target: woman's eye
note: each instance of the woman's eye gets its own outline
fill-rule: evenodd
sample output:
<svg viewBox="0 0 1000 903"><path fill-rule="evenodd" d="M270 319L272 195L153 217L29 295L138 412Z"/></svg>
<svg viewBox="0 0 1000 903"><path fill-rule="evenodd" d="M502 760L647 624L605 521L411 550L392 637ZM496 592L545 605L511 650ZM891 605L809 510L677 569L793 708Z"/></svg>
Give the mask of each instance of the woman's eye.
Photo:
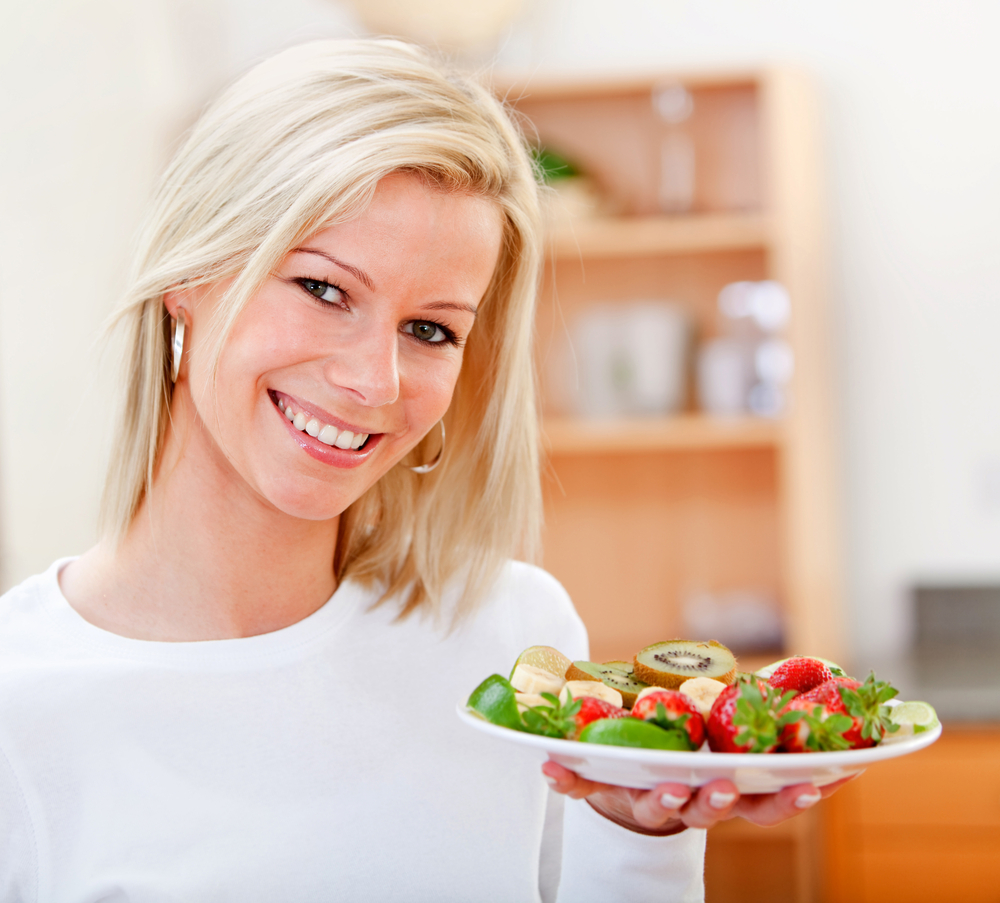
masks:
<svg viewBox="0 0 1000 903"><path fill-rule="evenodd" d="M331 304L342 304L344 300L344 292L335 286L329 283L321 281L308 279L304 279L299 282L305 290L321 301Z"/></svg>
<svg viewBox="0 0 1000 903"><path fill-rule="evenodd" d="M450 337L441 326L435 323L427 321L414 321L407 323L404 327L404 331L409 333L421 340L430 343L438 343L450 341Z"/></svg>

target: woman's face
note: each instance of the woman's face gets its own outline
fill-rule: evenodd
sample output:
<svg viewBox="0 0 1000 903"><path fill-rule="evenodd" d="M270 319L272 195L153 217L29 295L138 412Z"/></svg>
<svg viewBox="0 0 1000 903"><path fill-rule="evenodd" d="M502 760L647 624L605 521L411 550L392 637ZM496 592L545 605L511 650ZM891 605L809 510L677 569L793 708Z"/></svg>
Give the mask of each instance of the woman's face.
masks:
<svg viewBox="0 0 1000 903"><path fill-rule="evenodd" d="M439 421L448 408L462 363L463 349L498 260L502 222L497 206L486 199L441 191L411 174L395 174L381 181L369 209L354 221L326 229L290 252L238 319L221 354L214 392L207 350L198 347L199 324L204 324L225 285L195 296L188 374L190 398L209 466L217 469L224 483L235 481L284 513L308 519L328 519L343 511L392 467Z"/></svg>

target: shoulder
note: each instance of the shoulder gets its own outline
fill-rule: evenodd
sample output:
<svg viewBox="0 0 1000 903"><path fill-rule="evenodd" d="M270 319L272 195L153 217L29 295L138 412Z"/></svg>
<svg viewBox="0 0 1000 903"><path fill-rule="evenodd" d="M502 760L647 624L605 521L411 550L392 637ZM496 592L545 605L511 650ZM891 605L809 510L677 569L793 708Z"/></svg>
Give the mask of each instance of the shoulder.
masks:
<svg viewBox="0 0 1000 903"><path fill-rule="evenodd" d="M0 596L0 671L4 666L25 658L47 657L52 655L58 645L56 638L59 634L56 614L60 608L61 595L58 585L58 571L67 559L60 559L44 572L30 577Z"/></svg>
<svg viewBox="0 0 1000 903"><path fill-rule="evenodd" d="M509 613L514 636L521 649L534 645L547 645L555 647L574 660L585 659L589 654L586 630L566 590L558 580L546 571L536 566L518 561L509 561L502 570L497 588Z"/></svg>

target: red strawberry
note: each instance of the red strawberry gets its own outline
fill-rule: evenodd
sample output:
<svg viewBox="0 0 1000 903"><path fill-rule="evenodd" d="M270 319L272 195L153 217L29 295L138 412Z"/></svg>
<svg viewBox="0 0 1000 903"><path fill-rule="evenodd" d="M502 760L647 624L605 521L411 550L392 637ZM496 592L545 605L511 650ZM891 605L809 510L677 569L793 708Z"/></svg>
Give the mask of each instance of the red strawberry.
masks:
<svg viewBox="0 0 1000 903"><path fill-rule="evenodd" d="M627 710L612 703L593 697L584 696L579 699L581 707L574 717L575 728L571 733L570 739L575 738L584 727L593 721L604 718L620 718L628 716Z"/></svg>
<svg viewBox="0 0 1000 903"><path fill-rule="evenodd" d="M713 705L706 724L710 747L714 752L759 753L773 752L778 744L779 732L785 717L781 712L795 694L790 692L783 695L760 679L738 683L723 690Z"/></svg>
<svg viewBox="0 0 1000 903"><path fill-rule="evenodd" d="M768 680L770 685L783 691L792 690L802 693L809 691L832 679L833 675L829 667L819 660L801 656L796 656L785 661L773 672Z"/></svg>
<svg viewBox="0 0 1000 903"><path fill-rule="evenodd" d="M644 696L636 702L631 711L631 716L652 722L668 730L678 729L686 733L692 750L698 750L705 740L706 730L704 719L689 697L677 691L664 689L655 691Z"/></svg>
<svg viewBox="0 0 1000 903"><path fill-rule="evenodd" d="M852 727L852 719L845 714L832 713L824 706L803 697L796 697L789 702L784 711L779 744L783 751L793 753L840 750L849 748L849 743L844 737L844 732Z"/></svg>
<svg viewBox="0 0 1000 903"><path fill-rule="evenodd" d="M843 735L850 748L863 748L873 746L880 742L885 733L898 729L888 718L888 708L884 703L897 695L898 691L885 681L877 681L873 671L863 684L849 677L836 677L802 695L801 699L824 707L829 713L849 716L853 722Z"/></svg>
<svg viewBox="0 0 1000 903"><path fill-rule="evenodd" d="M554 694L543 693L542 696L549 704L530 707L523 712L522 719L527 732L556 738L575 739L583 728L593 721L604 718L621 718L628 715L628 711L620 707L594 697L584 696L575 699L571 698L562 703Z"/></svg>

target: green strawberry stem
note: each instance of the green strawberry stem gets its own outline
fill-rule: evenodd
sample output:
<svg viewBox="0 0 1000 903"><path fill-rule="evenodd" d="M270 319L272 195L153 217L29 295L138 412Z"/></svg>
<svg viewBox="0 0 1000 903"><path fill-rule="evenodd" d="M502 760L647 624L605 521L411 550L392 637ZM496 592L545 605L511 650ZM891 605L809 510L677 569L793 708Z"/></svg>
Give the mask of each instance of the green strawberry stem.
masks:
<svg viewBox="0 0 1000 903"><path fill-rule="evenodd" d="M527 732L554 738L565 738L576 729L575 717L582 707L582 699L574 699L570 696L564 704L554 695L550 693L540 694L551 705L528 707L521 716Z"/></svg>
<svg viewBox="0 0 1000 903"><path fill-rule="evenodd" d="M796 691L789 691L784 694L779 694L768 687L754 682L740 684L740 694L736 704L736 710L732 720L733 725L739 728L733 738L736 745L749 747L748 752L755 753L763 753L771 751L777 745L780 728L785 724L799 719L796 717L785 720L786 716L779 714L786 704L796 695Z"/></svg>
<svg viewBox="0 0 1000 903"><path fill-rule="evenodd" d="M884 703L898 695L898 690L885 681L876 680L874 671L871 671L868 677L862 685L854 690L843 687L838 688L847 711L851 716L862 719L862 728L861 735L863 739L873 739L877 744L885 734L895 732L899 728L889 719L890 708Z"/></svg>
<svg viewBox="0 0 1000 903"><path fill-rule="evenodd" d="M848 749L850 744L843 734L854 724L852 718L843 714L832 714L823 719L824 709L821 705L816 705L811 713L800 712L809 727L809 732L805 742L807 748L814 751L832 751Z"/></svg>

